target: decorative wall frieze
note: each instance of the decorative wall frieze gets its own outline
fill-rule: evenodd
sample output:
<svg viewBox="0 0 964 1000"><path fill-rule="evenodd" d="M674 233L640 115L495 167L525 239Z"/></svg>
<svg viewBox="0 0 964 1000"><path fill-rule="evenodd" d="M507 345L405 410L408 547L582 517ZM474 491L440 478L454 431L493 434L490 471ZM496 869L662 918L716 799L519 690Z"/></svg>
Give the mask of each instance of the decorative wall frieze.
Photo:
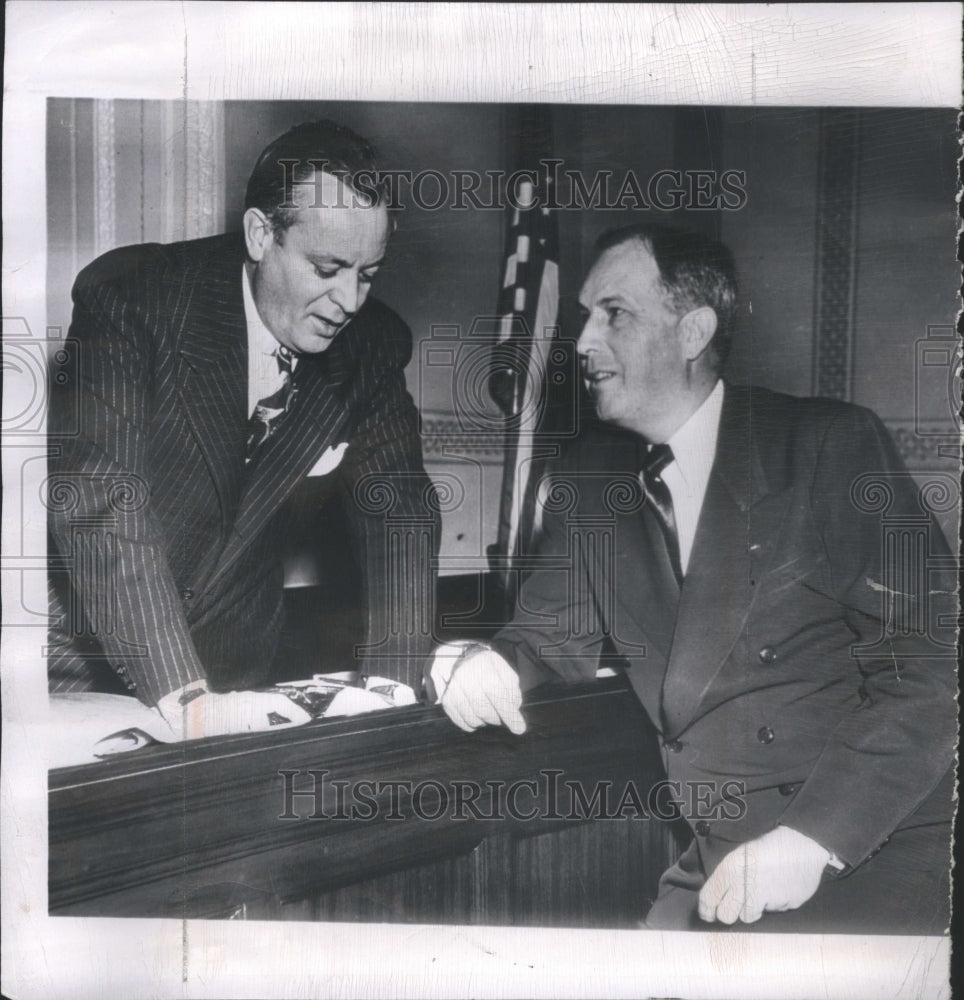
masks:
<svg viewBox="0 0 964 1000"><path fill-rule="evenodd" d="M860 157L860 111L851 109L826 109L820 113L818 143L816 247L814 298L814 356L812 380L813 395L848 400L852 398L855 305L856 293L857 236Z"/></svg>

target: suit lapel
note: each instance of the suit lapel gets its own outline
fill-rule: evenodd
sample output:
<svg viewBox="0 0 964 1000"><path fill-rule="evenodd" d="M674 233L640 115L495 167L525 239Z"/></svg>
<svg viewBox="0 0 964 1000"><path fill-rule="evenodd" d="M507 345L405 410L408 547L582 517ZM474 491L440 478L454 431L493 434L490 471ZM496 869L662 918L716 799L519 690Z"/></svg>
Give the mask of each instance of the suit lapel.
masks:
<svg viewBox="0 0 964 1000"><path fill-rule="evenodd" d="M667 552L661 529L645 501L640 510L625 518L617 540L617 601L623 609L617 620L635 620L639 622L647 638L647 661L664 667L672 645L680 591Z"/></svg>
<svg viewBox="0 0 964 1000"><path fill-rule="evenodd" d="M227 252L213 257L196 271L192 281L185 284L184 320L178 338L179 365L177 375L177 385L182 407L204 457L218 496L225 525L231 521L244 474L243 458L246 417L247 347L241 280L242 257L239 253Z"/></svg>
<svg viewBox="0 0 964 1000"><path fill-rule="evenodd" d="M623 518L616 541L617 549L616 599L618 606L614 637L624 645L645 644L645 657L641 660L630 660L629 679L654 720L659 719L660 691L672 645L679 600L679 589L667 552L660 527L645 501L641 509ZM636 629L627 632L625 622L635 623Z"/></svg>
<svg viewBox="0 0 964 1000"><path fill-rule="evenodd" d="M284 416L277 432L261 448L247 471L247 479L238 509L233 532L217 566L216 575L223 573L237 558L262 529L328 446L339 443L339 433L348 415L349 408L344 391L349 367L345 349L347 331L343 331L324 354L299 360L294 377L297 395L290 411Z"/></svg>
<svg viewBox="0 0 964 1000"><path fill-rule="evenodd" d="M609 623L616 648L629 659L629 678L649 711L658 712L660 689L673 637L679 591L660 528L645 499L638 477L645 447L637 436L609 428L599 443L589 438L588 453L579 471L591 472L591 478L572 482L579 496L590 495L594 497L588 521L604 524L616 514L612 564L604 561L602 539L593 527L585 533L584 543L588 552L595 536L597 562L591 574L595 599L605 621Z"/></svg>
<svg viewBox="0 0 964 1000"><path fill-rule="evenodd" d="M767 484L753 441L749 391L728 385L722 412L716 453L681 594L675 634L663 688L662 709L667 733L679 733L693 718L704 695L727 658L743 628L755 596L757 538L767 530L754 508L767 493Z"/></svg>

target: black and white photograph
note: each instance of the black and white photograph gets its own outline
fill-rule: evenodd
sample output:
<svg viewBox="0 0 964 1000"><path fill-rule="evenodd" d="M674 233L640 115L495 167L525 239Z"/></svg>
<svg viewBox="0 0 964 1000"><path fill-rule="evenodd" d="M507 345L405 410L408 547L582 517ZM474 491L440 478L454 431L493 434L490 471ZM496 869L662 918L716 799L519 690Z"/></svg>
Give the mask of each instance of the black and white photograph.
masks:
<svg viewBox="0 0 964 1000"><path fill-rule="evenodd" d="M79 43L76 67L8 59L4 165L4 934L5 996L435 996L950 997L951 845L956 804L961 408L958 241L960 5L633 5L275 5L175 4L11 4L14 45ZM789 34L800 85L786 83L770 40ZM542 49L547 62L528 80L524 55Z"/></svg>

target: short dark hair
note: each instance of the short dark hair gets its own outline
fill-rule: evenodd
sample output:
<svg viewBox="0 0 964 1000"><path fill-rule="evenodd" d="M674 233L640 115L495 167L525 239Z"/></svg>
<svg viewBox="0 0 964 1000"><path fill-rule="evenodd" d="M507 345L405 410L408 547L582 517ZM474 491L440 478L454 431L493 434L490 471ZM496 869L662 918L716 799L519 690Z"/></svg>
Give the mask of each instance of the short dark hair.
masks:
<svg viewBox="0 0 964 1000"><path fill-rule="evenodd" d="M728 355L737 313L738 289L735 264L731 253L725 245L700 233L659 224L639 224L605 231L596 241L596 250L598 255L614 247L633 241L643 244L653 256L659 270L661 281L676 309L682 312L705 306L712 308L717 315L718 327L709 345L718 371L722 367Z"/></svg>
<svg viewBox="0 0 964 1000"><path fill-rule="evenodd" d="M336 177L365 199L365 204L380 204L384 197L384 186L378 183L376 153L371 144L352 130L330 119L323 119L294 126L267 146L259 156L248 181L245 198L245 210L254 207L262 211L269 220L275 234L280 235L295 222L297 209L284 204L291 194L290 185L315 182L316 168L311 161L324 164L324 172Z"/></svg>

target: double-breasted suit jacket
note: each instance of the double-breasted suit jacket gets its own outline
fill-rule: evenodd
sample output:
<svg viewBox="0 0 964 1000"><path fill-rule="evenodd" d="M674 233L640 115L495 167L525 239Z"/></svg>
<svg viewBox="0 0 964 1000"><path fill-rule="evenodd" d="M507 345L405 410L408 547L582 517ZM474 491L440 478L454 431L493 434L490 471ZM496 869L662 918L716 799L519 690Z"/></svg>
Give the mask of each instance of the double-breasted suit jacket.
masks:
<svg viewBox="0 0 964 1000"><path fill-rule="evenodd" d="M283 614L281 543L284 504L298 483L329 453L344 458L324 481L343 494L367 601L369 669L416 685L430 642L438 522L433 491L422 464L417 411L405 387L403 370L411 354L411 332L393 311L371 298L323 354L301 357L295 370L295 403L248 466L247 335L242 291L243 239L225 236L164 246L146 245L114 250L90 264L75 281L71 337L77 340L76 361L52 378L48 499L51 546L51 631L49 664L52 690L109 687L119 673L148 704L193 680L206 677L215 689L244 688L265 682L276 651ZM389 533L398 521L422 533L423 558L412 568L393 565Z"/></svg>
<svg viewBox="0 0 964 1000"><path fill-rule="evenodd" d="M529 688L550 678L591 679L608 639L661 736L666 773L690 823L705 876L736 846L785 823L817 841L854 871L900 830L946 823L951 813L950 769L955 739L955 583L943 536L922 506L919 493L878 419L865 409L829 400L799 399L763 390L726 386L716 453L685 578L679 590L638 482L639 440L601 427L574 444L546 492L541 564L522 585L515 620L493 641ZM703 787L694 811L691 791L697 781Z"/></svg>

